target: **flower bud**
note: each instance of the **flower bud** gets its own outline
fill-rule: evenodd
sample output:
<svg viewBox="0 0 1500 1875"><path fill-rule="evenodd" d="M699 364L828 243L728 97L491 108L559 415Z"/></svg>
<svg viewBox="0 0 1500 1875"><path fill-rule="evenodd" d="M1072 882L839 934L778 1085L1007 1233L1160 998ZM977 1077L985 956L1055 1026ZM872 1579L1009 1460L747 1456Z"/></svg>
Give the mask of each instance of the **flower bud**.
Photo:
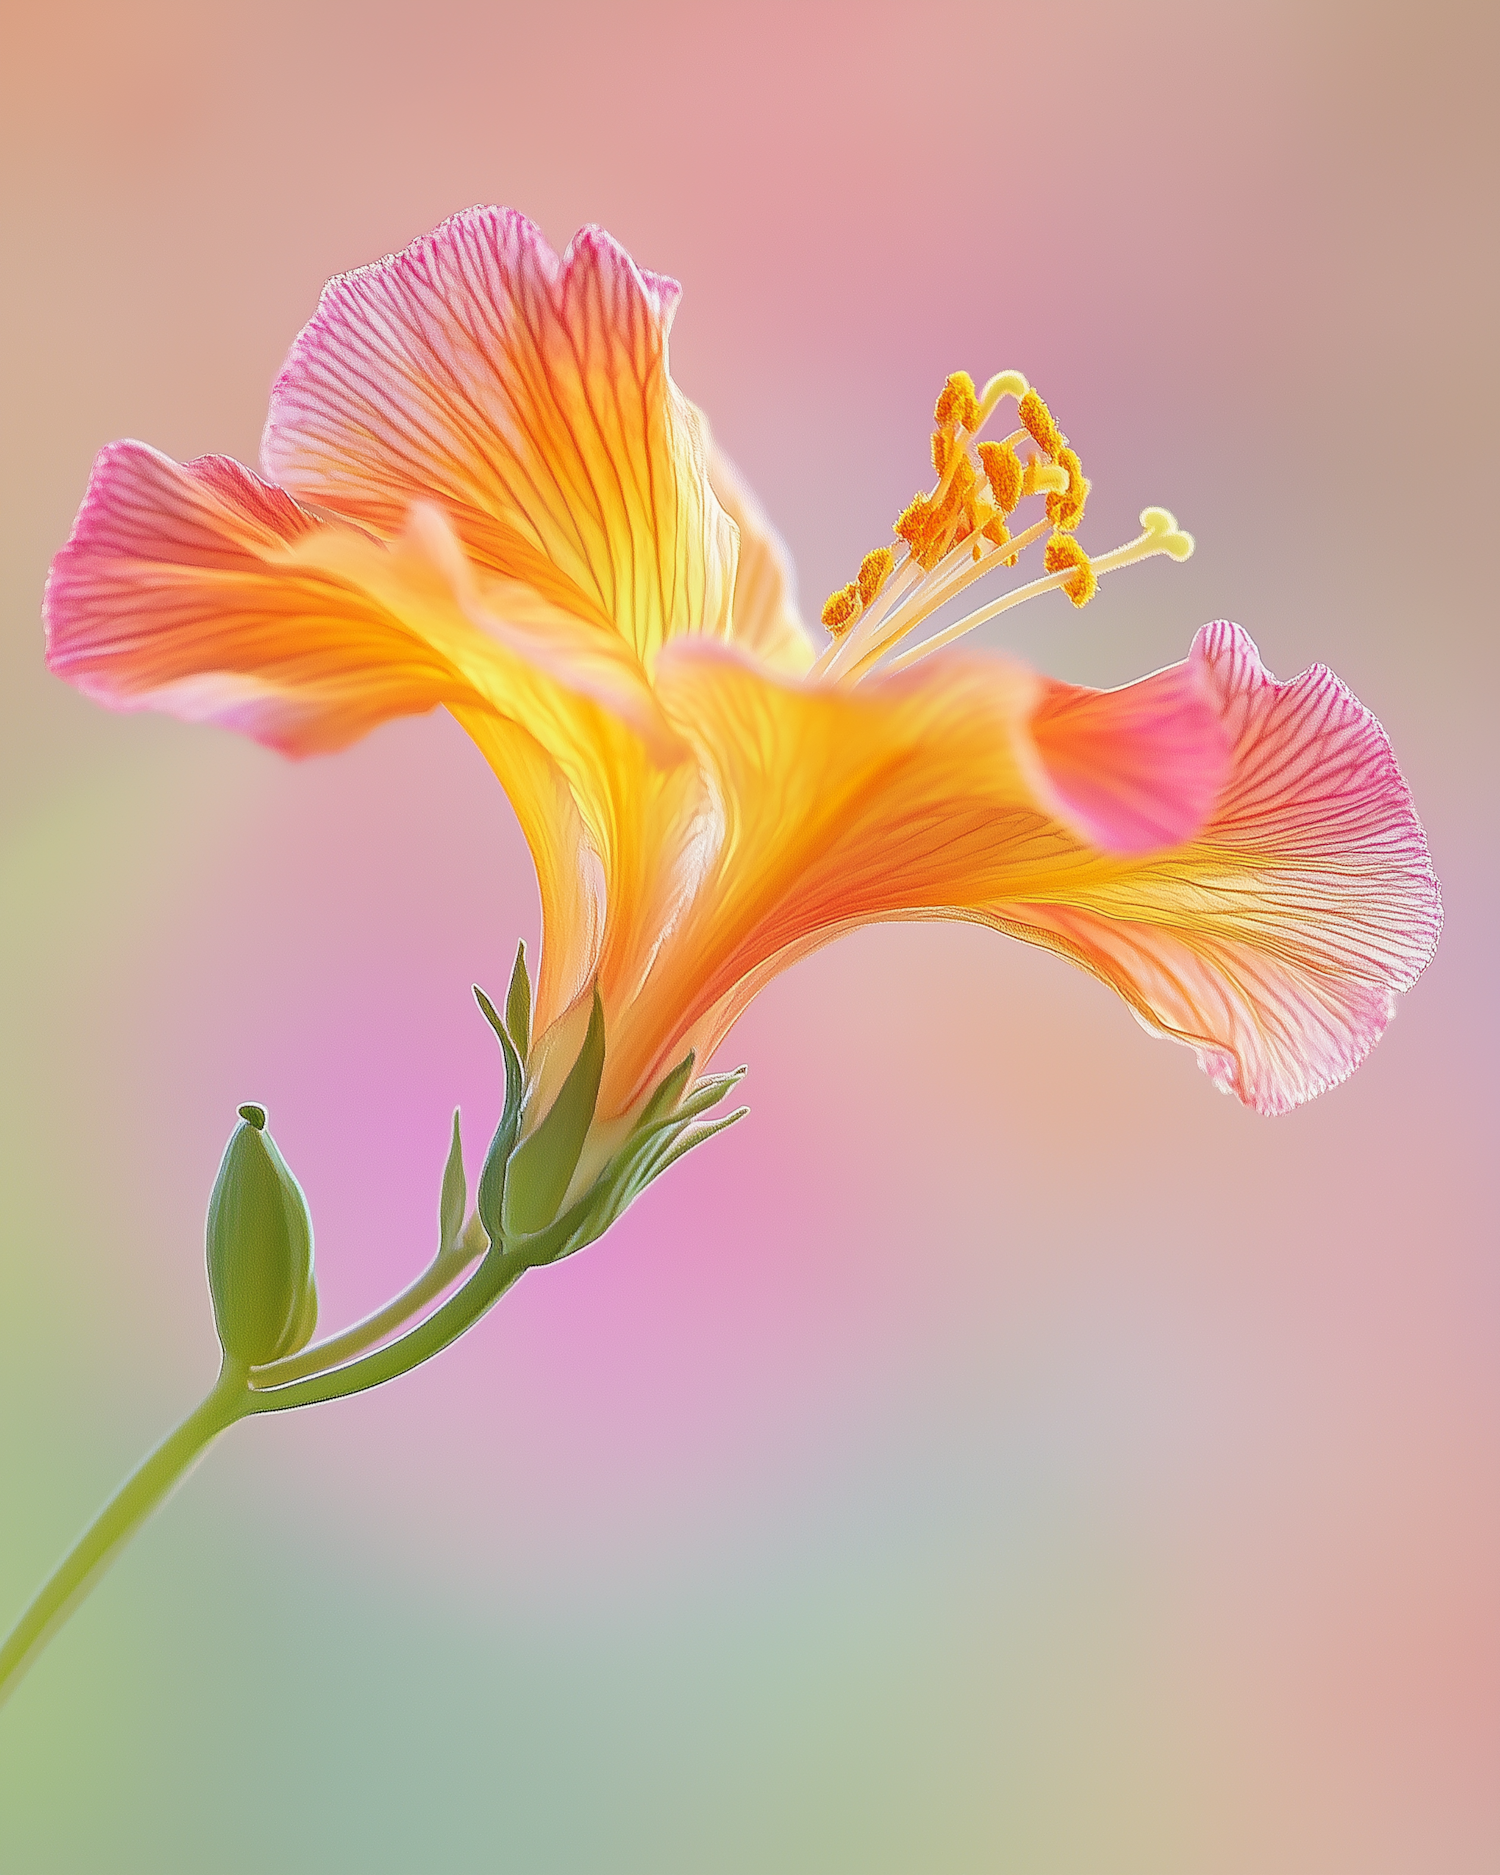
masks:
<svg viewBox="0 0 1500 1875"><path fill-rule="evenodd" d="M311 1339L317 1316L312 1227L305 1196L265 1128L265 1110L249 1103L239 1109L241 1121L227 1145L209 1203L206 1232L207 1273L219 1338L227 1355L257 1366L293 1354Z"/></svg>

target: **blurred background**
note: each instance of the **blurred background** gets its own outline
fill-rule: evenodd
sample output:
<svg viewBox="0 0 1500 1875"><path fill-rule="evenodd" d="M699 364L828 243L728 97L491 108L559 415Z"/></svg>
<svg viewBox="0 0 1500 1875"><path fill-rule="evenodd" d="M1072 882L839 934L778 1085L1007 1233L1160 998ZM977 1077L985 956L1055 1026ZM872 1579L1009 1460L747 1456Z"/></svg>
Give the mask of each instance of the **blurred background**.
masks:
<svg viewBox="0 0 1500 1875"><path fill-rule="evenodd" d="M497 1106L496 1054L467 986L502 987L517 936L535 937L535 885L508 806L446 717L396 723L339 758L293 766L222 732L105 713L44 674L37 602L99 446L118 435L254 461L269 383L327 275L386 254L472 201L516 204L561 244L588 220L685 285L673 366L785 530L812 613L925 477L931 399L949 369L1024 368L1052 402L1095 482L1084 543L1109 547L1156 501L1197 533L1197 557L1114 580L1085 614L1051 596L995 641L1066 678L1112 685L1182 656L1203 620L1236 617L1281 677L1326 660L1385 721L1428 827L1449 915L1439 956L1354 1080L1287 1119L1257 1120L1065 964L971 929L894 927L846 941L772 986L733 1036L753 1117L658 1184L602 1245L522 1285L462 1346L384 1393L233 1432L141 1536L0 1715L0 1865L9 1871L767 1871L1479 1875L1500 1866L1500 1272L1496 1204L1494 441L1496 12L1479 4L635 5L60 0L12 12L0 110L6 251L0 669L0 1623L6 1626L102 1496L210 1382L216 1352L201 1270L202 1211L237 1101L258 1098L314 1205L325 1324L374 1306L427 1259L450 1108L463 1105L473 1175Z"/></svg>

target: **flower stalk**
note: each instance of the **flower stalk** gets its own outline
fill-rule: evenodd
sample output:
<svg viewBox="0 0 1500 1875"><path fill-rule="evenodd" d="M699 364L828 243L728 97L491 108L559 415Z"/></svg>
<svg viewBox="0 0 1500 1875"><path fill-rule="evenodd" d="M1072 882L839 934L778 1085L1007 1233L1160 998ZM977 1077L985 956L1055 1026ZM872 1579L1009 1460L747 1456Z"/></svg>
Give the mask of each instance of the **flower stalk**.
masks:
<svg viewBox="0 0 1500 1875"><path fill-rule="evenodd" d="M457 1111L439 1196L439 1247L424 1272L381 1309L323 1342L257 1362L245 1358L247 1332L275 1351L299 1337L311 1288L312 1232L302 1192L265 1129L265 1109L247 1104L226 1153L209 1207L206 1260L223 1355L219 1375L208 1395L126 1480L64 1557L0 1647L0 1704L145 1520L166 1498L218 1436L239 1420L345 1398L390 1382L432 1359L477 1324L528 1269L559 1260L596 1239L644 1186L681 1155L744 1115L745 1108L711 1121L702 1117L738 1082L741 1073L694 1078L691 1053L655 1087L623 1144L581 1194L566 1201L588 1137L608 1044L598 1000L581 1053L545 1116L527 1131L524 1069L531 994L522 948L510 983L505 1020L480 989L474 993L503 1050L505 1100L470 1215ZM397 1333L468 1270L467 1278L416 1325ZM520 1175L520 1200L510 1193Z"/></svg>

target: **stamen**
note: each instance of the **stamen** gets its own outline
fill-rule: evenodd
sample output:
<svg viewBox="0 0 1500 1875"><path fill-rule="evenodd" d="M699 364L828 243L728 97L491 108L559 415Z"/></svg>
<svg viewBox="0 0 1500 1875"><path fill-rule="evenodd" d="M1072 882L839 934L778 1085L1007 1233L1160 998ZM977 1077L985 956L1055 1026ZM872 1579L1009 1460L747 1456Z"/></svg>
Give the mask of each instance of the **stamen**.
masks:
<svg viewBox="0 0 1500 1875"><path fill-rule="evenodd" d="M1048 455L1056 458L1067 440L1056 424L1045 402L1035 391L1029 390L1019 401L1018 413L1023 424L1041 449Z"/></svg>
<svg viewBox="0 0 1500 1875"><path fill-rule="evenodd" d="M888 579L894 566L894 553L890 548L880 547L869 551L862 560L857 581L857 589L862 608L869 608Z"/></svg>
<svg viewBox="0 0 1500 1875"><path fill-rule="evenodd" d="M1097 592L1098 580L1087 555L1072 535L1058 531L1048 541L1044 555L1044 565L1048 573L1059 573L1072 568L1077 569L1075 577L1063 583L1062 589L1077 608L1085 605Z"/></svg>
<svg viewBox="0 0 1500 1875"><path fill-rule="evenodd" d="M970 585L987 576L1002 560L1000 553L991 553L975 566L961 548L955 548L929 573L917 580L917 587L881 618L860 621L857 630L842 641L817 672L847 681L861 678L889 650ZM1005 564L1013 565L1023 551L1047 530L1043 519L1009 539ZM909 659L960 634L992 614L988 610L943 631L908 655ZM913 562L908 562L892 588L893 594L903 585ZM1059 582L1048 579L1040 590L1049 590ZM1011 602L1008 598L999 602L1001 611ZM1030 587L1021 589L1028 596Z"/></svg>
<svg viewBox="0 0 1500 1875"><path fill-rule="evenodd" d="M1042 492L1062 494L1069 489L1070 479L1067 470L1048 464L1042 464L1033 456L1028 459L1023 473L1022 494L1023 498Z"/></svg>
<svg viewBox="0 0 1500 1875"><path fill-rule="evenodd" d="M917 557L918 550L931 525L931 505L927 495L919 492L902 512L893 525L893 532L906 543L913 558Z"/></svg>
<svg viewBox="0 0 1500 1875"><path fill-rule="evenodd" d="M1137 539L1095 559L1093 565L1096 573L1101 574L1159 553L1165 553L1178 562L1185 561L1195 551L1193 536L1179 527L1174 516L1163 508L1151 507L1141 512L1140 521L1143 532Z"/></svg>
<svg viewBox="0 0 1500 1875"><path fill-rule="evenodd" d="M1046 592L1062 587L1075 575L1066 571L1048 575L1017 588L892 659L883 669L883 674L892 674L905 669L941 650L970 631L1008 610Z"/></svg>
<svg viewBox="0 0 1500 1875"><path fill-rule="evenodd" d="M861 604L860 591L857 584L851 583L830 595L822 610L821 620L826 629L835 637L841 636L854 621L859 612Z"/></svg>
<svg viewBox="0 0 1500 1875"><path fill-rule="evenodd" d="M988 441L978 444L978 454L997 507L1005 514L1012 512L1021 498L1023 474L1022 465L1009 441L1001 443Z"/></svg>
<svg viewBox="0 0 1500 1875"><path fill-rule="evenodd" d="M1143 511L1139 538L1092 561L1074 537L1091 488L1080 461L1043 400L1017 371L996 374L978 397L967 372L949 375L935 405L931 448L936 487L916 494L894 523L893 533L907 547L904 557L885 546L865 554L856 579L830 596L821 615L832 639L813 662L812 677L845 684L856 682L876 669L903 670L1008 609L1046 591L1063 590L1076 607L1090 602L1104 573L1159 552L1183 560L1192 550L1192 540L1163 508ZM1044 576L993 600L893 658L887 655L976 580L987 577L999 564L1015 567L1023 550L1049 532ZM1001 441L977 441L977 433L1006 394L1016 397L1021 425ZM1043 495L1046 517L1012 535L1007 520L1023 498ZM1035 447L1023 464L1017 446L1029 442Z"/></svg>
<svg viewBox="0 0 1500 1875"><path fill-rule="evenodd" d="M1066 471L1068 479L1067 490L1048 494L1046 502L1046 517L1055 527L1068 531L1075 530L1081 519L1091 484L1083 474L1080 460L1072 447L1064 446L1058 453L1058 466Z"/></svg>
<svg viewBox="0 0 1500 1875"><path fill-rule="evenodd" d="M941 429L957 425L972 433L980 424L980 407L972 378L965 370L949 374L935 404L934 421Z"/></svg>
<svg viewBox="0 0 1500 1875"><path fill-rule="evenodd" d="M1065 562L1042 578L1002 595L892 659L883 668L889 674L909 667L1006 611L1045 592L1061 588L1073 597L1071 587L1080 581L1081 568L1068 556L1071 548L1083 562L1095 582L1106 573L1162 552L1181 562L1191 555L1194 544L1191 535L1180 529L1170 511L1151 507L1141 513L1142 534L1135 540L1090 561L1070 535L1054 534L1048 544L1048 560L1056 558ZM925 608L923 616L955 594L969 579L956 581ZM1041 522L1009 543L1018 549L1024 547L1046 524ZM873 660L866 653L852 674L863 675ZM905 636L908 626L894 636Z"/></svg>
<svg viewBox="0 0 1500 1875"><path fill-rule="evenodd" d="M1007 525L998 516L985 522L981 530L984 538L996 546L1004 546L1011 538ZM1014 567L1018 562L1019 554L1013 553L1003 562L1009 567Z"/></svg>
<svg viewBox="0 0 1500 1875"><path fill-rule="evenodd" d="M1019 399L1025 396L1029 389L1028 381L1020 371L1008 370L997 374L987 381L981 394L979 408L980 424L987 420L1003 397L1009 394Z"/></svg>

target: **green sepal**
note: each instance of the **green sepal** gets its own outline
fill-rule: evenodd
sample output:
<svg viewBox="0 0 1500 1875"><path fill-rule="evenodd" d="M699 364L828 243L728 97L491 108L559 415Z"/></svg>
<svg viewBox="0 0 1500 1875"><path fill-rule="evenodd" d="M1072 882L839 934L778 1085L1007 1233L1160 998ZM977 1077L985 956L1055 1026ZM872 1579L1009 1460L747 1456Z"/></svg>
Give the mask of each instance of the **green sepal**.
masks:
<svg viewBox="0 0 1500 1875"><path fill-rule="evenodd" d="M675 1113L639 1122L627 1141L591 1186L562 1217L530 1236L507 1236L506 1248L533 1267L557 1261L596 1240L656 1177L684 1154L747 1114L744 1107L714 1122L693 1125L692 1117L723 1095L725 1083L735 1085L744 1073L743 1069L731 1075L716 1076L699 1085Z"/></svg>
<svg viewBox="0 0 1500 1875"><path fill-rule="evenodd" d="M691 1076L696 1059L695 1051L689 1050L683 1059L662 1078L641 1113L638 1125L647 1125L671 1111Z"/></svg>
<svg viewBox="0 0 1500 1875"><path fill-rule="evenodd" d="M529 1051L532 1002L530 981L525 958L524 939L519 944L507 995L505 1021L510 1036L522 1063L526 1061Z"/></svg>
<svg viewBox="0 0 1500 1875"><path fill-rule="evenodd" d="M506 1241L535 1234L554 1220L577 1166L594 1114L605 1061L606 1043L602 1003L596 986L586 1035L579 1054L544 1119L516 1148L509 1164L503 1198L503 1231Z"/></svg>
<svg viewBox="0 0 1500 1875"><path fill-rule="evenodd" d="M651 1173L652 1179L659 1176L687 1153L748 1115L749 1106L743 1106L714 1121L688 1127L654 1166Z"/></svg>
<svg viewBox="0 0 1500 1875"><path fill-rule="evenodd" d="M206 1268L218 1335L226 1353L253 1366L292 1354L309 1339L316 1321L312 1227L305 1196L265 1127L265 1109L248 1102L240 1110L241 1122L228 1141L211 1196L206 1221Z"/></svg>
<svg viewBox="0 0 1500 1875"><path fill-rule="evenodd" d="M748 1070L742 1067L729 1073L706 1077L695 1086L690 1094L675 1108L670 1117L679 1122L692 1120L716 1104L743 1079Z"/></svg>
<svg viewBox="0 0 1500 1875"><path fill-rule="evenodd" d="M476 1211L492 1244L499 1241L502 1233L502 1213L507 1169L519 1132L524 1084L524 1075L519 1058L505 1026L487 995L477 985L472 988L478 1005L495 1033L502 1051L505 1079L504 1107L481 1172L476 1193Z"/></svg>
<svg viewBox="0 0 1500 1875"><path fill-rule="evenodd" d="M463 1229L467 1206L467 1190L461 1143L459 1109L454 1109L451 1144L442 1179L439 1213L439 1251L446 1253L456 1246Z"/></svg>

